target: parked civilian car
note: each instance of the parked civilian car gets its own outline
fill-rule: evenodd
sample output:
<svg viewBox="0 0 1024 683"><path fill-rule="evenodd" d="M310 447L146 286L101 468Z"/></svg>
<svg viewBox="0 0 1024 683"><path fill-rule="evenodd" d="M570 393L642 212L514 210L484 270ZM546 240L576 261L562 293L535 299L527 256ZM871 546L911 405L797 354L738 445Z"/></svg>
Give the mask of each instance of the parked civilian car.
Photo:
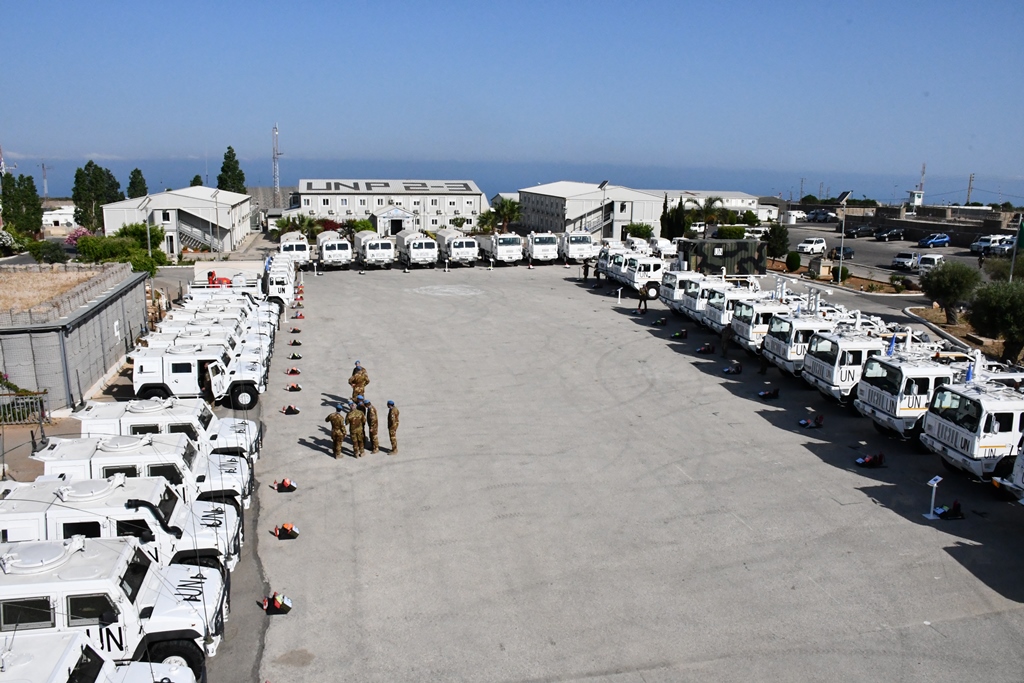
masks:
<svg viewBox="0 0 1024 683"><path fill-rule="evenodd" d="M834 247L829 251L828 258L832 260L840 260L840 252L843 260L852 260L854 257L854 251L852 247Z"/></svg>
<svg viewBox="0 0 1024 683"><path fill-rule="evenodd" d="M1002 243L1005 236L1001 235L986 235L980 237L970 244L970 252L973 254L986 254L991 253L992 247Z"/></svg>
<svg viewBox="0 0 1024 683"><path fill-rule="evenodd" d="M769 231L769 227L757 226L745 228L744 239L753 239L762 240L766 239L767 234Z"/></svg>
<svg viewBox="0 0 1024 683"><path fill-rule="evenodd" d="M940 254L926 254L921 256L918 262L918 272L922 275L945 263L944 255Z"/></svg>
<svg viewBox="0 0 1024 683"><path fill-rule="evenodd" d="M813 220L809 215L808 220L812 222L828 223L838 221L838 216L833 212L821 210L819 212L815 212Z"/></svg>
<svg viewBox="0 0 1024 683"><path fill-rule="evenodd" d="M874 235L875 228L867 224L862 224L860 225L850 225L845 228L844 233L845 237L857 238L862 237L868 237Z"/></svg>
<svg viewBox="0 0 1024 683"><path fill-rule="evenodd" d="M922 239L918 243L919 247L931 248L950 245L950 239L948 235L943 233L933 233Z"/></svg>
<svg viewBox="0 0 1024 683"><path fill-rule="evenodd" d="M903 240L905 236L904 228L900 227L892 227L888 228L883 228L874 234L875 240L887 242L893 240Z"/></svg>
<svg viewBox="0 0 1024 683"><path fill-rule="evenodd" d="M827 248L825 240L822 238L808 238L799 243L796 249L798 253L817 254L824 254Z"/></svg>
<svg viewBox="0 0 1024 683"><path fill-rule="evenodd" d="M1012 254L1017 240L1011 236L1003 236L1000 242L992 245L989 249L989 253L993 255L999 255L1003 256Z"/></svg>
<svg viewBox="0 0 1024 683"><path fill-rule="evenodd" d="M907 251L903 252L899 252L892 258L891 267L903 270L917 270L920 257L919 252L912 252Z"/></svg>

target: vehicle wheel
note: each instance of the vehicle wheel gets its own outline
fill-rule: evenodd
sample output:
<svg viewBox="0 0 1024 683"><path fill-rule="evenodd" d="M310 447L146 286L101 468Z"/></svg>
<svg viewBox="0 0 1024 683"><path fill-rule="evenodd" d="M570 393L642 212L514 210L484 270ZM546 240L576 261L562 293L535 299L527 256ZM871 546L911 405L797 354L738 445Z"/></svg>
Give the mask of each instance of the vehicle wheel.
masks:
<svg viewBox="0 0 1024 683"><path fill-rule="evenodd" d="M258 401L258 392L254 386L248 384L235 386L231 391L231 401L234 408L241 410L247 410L253 408Z"/></svg>
<svg viewBox="0 0 1024 683"><path fill-rule="evenodd" d="M654 284L649 284L646 286L647 290L647 294L649 299L658 299L659 289L658 285Z"/></svg>
<svg viewBox="0 0 1024 683"><path fill-rule="evenodd" d="M384 266L386 270L390 270L392 269L392 265L393 264L389 263Z"/></svg>
<svg viewBox="0 0 1024 683"><path fill-rule="evenodd" d="M435 269L437 265L435 261L434 263L430 263L429 266L430 269Z"/></svg>
<svg viewBox="0 0 1024 683"><path fill-rule="evenodd" d="M187 667L192 670L197 680L201 680L205 667L205 654L194 642L185 640L172 640L154 643L148 647L150 661L157 663Z"/></svg>
<svg viewBox="0 0 1024 683"><path fill-rule="evenodd" d="M470 267L474 267L476 266L476 262L475 261L472 261L468 263Z"/></svg>
<svg viewBox="0 0 1024 683"><path fill-rule="evenodd" d="M157 387L152 387L143 390L139 395L139 399L156 399L161 400L169 398L170 394L167 390Z"/></svg>
<svg viewBox="0 0 1024 683"><path fill-rule="evenodd" d="M993 477L999 477L1004 478L1008 477L1012 474L1015 462L1015 456L1008 456L1001 459L997 464L992 474Z"/></svg>

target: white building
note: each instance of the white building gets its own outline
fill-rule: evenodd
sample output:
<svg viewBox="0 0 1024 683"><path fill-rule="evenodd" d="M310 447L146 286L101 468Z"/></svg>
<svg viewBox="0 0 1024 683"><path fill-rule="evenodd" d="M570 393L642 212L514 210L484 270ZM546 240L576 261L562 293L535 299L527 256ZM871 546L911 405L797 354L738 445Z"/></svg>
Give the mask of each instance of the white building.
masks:
<svg viewBox="0 0 1024 683"><path fill-rule="evenodd" d="M735 191L655 190L641 190L645 192L661 198L663 205L666 194L668 198L669 209L677 206L681 200L686 201L689 211L701 205L708 197L717 197L723 200L715 205L720 209L735 211L741 217L747 211L753 211L761 221L778 220L778 207L773 205L761 205L757 196Z"/></svg>
<svg viewBox="0 0 1024 683"><path fill-rule="evenodd" d="M656 197L652 194L620 186L569 181L561 181L519 190L521 218L521 225L531 230L557 232L581 230L595 233L600 232L602 237L619 237L624 226L630 223L644 223L653 227L655 236L660 235L660 218L662 211L663 197Z"/></svg>
<svg viewBox="0 0 1024 683"><path fill-rule="evenodd" d="M55 209L44 211L42 219L42 226L48 235L55 236L59 236L66 235L78 226L75 220L74 215L76 207L72 204L59 207Z"/></svg>
<svg viewBox="0 0 1024 683"><path fill-rule="evenodd" d="M250 196L203 186L196 186L152 194L103 205L104 228L106 236L112 235L125 225L133 223L146 223L163 228L165 233L164 244L160 245L167 254L179 254L183 247L221 252L234 250L251 230L252 204Z"/></svg>
<svg viewBox="0 0 1024 683"><path fill-rule="evenodd" d="M465 230L473 230L480 214L489 209L487 198L472 180L426 180L304 179L299 182L298 190L292 197L290 208L283 213L285 217L301 214L316 218L327 218L341 223L350 220L371 220L381 235L393 235L404 229L435 230L462 222Z"/></svg>

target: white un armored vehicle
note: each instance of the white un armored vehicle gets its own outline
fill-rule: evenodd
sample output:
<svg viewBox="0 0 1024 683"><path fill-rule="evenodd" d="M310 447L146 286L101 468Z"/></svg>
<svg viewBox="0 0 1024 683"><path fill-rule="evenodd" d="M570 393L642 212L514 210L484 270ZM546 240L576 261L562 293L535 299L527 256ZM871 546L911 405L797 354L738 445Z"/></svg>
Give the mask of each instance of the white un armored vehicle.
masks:
<svg viewBox="0 0 1024 683"><path fill-rule="evenodd" d="M545 233L531 233L526 238L526 242L524 252L525 257L534 261L543 262L553 261L557 259L558 255L558 249L557 238L555 234L549 232Z"/></svg>
<svg viewBox="0 0 1024 683"><path fill-rule="evenodd" d="M195 674L186 666L148 662L129 662L116 665L113 659L105 652L95 647L84 633L75 631L37 633L32 631L25 631L4 639L0 669L0 682L7 683L196 683Z"/></svg>
<svg viewBox="0 0 1024 683"><path fill-rule="evenodd" d="M216 569L179 565L157 566L139 547L135 538L91 539L77 536L63 541L0 543L0 627L3 631L80 632L90 638L90 644L117 662L148 660L166 664L187 665L199 680L205 675L205 657L215 655L222 639L228 606L224 582Z"/></svg>
<svg viewBox="0 0 1024 683"><path fill-rule="evenodd" d="M591 233L584 231L571 231L560 234L558 244L558 254L561 259L581 263L597 256L598 250L593 240Z"/></svg>
<svg viewBox="0 0 1024 683"><path fill-rule="evenodd" d="M83 438L73 439L54 437L29 457L43 463L45 475L63 475L68 478L85 479L105 478L120 472L129 477L164 477L188 503L200 500L232 504L239 512L250 505L251 481L248 470L237 461L229 459L211 459L204 451L200 450L183 434L149 434L140 437L121 436L102 438Z"/></svg>
<svg viewBox="0 0 1024 683"><path fill-rule="evenodd" d="M5 497L0 502L0 533L9 542L26 541L63 540L79 535L89 538L136 537L144 551L160 565L181 564L211 567L221 570L224 577L236 566L241 548L241 526L238 512L230 505L198 501L190 505L184 502L163 478L129 478L120 472L104 479L65 480L58 477L42 477L33 482L14 483L7 488Z"/></svg>
<svg viewBox="0 0 1024 683"><path fill-rule="evenodd" d="M283 257L289 258L299 269L305 268L311 262L311 251L309 243L305 236L299 231L286 232L280 236L279 253Z"/></svg>
<svg viewBox="0 0 1024 683"><path fill-rule="evenodd" d="M135 395L141 399L164 399L172 396L184 398L207 397L217 401L229 399L234 408L245 410L252 409L266 388L268 368L257 363L232 358L223 347L175 346L164 349L139 348L128 355L133 361L132 376Z"/></svg>

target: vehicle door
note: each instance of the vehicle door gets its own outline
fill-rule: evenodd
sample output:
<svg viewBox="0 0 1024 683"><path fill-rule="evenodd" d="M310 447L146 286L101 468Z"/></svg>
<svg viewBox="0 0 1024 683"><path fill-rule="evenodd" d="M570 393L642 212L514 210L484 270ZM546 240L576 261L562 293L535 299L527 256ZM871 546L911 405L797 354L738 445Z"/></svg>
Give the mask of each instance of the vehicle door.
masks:
<svg viewBox="0 0 1024 683"><path fill-rule="evenodd" d="M132 657L133 649L124 621L122 612L114 598L104 593L77 593L64 595L64 614L58 617L64 619L68 630L83 631L99 649L107 653L113 659L124 659Z"/></svg>
<svg viewBox="0 0 1024 683"><path fill-rule="evenodd" d="M172 361L168 364L170 365L169 372L167 376L169 386L173 395L197 395L201 391L198 372L198 364L195 360L183 361Z"/></svg>

